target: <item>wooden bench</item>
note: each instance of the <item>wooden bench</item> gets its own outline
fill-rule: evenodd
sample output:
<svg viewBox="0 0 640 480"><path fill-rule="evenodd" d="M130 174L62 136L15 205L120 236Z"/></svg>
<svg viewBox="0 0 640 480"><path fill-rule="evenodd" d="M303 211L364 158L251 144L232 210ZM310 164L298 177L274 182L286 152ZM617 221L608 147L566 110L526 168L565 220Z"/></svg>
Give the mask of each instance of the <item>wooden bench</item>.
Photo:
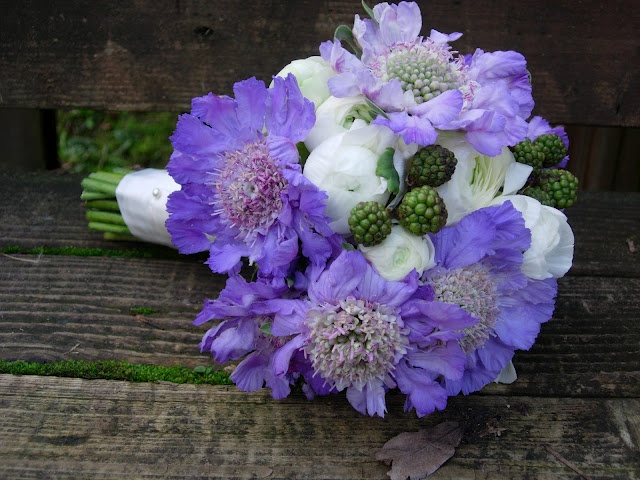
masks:
<svg viewBox="0 0 640 480"><path fill-rule="evenodd" d="M466 428L456 454L432 477L440 479L640 479L640 253L640 193L585 192L567 213L576 238L574 267L560 282L556 311L530 352L517 352L514 362L520 378L513 385L490 385L477 394L452 398L446 410L420 419L402 412L402 397L391 394L385 419L364 417L354 411L342 394L308 401L299 393L277 402L266 392L247 394L231 386L123 382L103 379L0 375L0 478L230 478L385 479L388 468L373 456L392 436L454 419ZM0 107L47 109L66 108L188 110L190 98L209 92L229 93L234 82L253 75L266 80L291 60L316 54L319 42L330 38L337 24L350 24L361 8L358 1L244 2L227 0L200 2L182 0L173 2L16 2L4 5L0 23ZM196 347L205 329L190 324L206 298L215 298L225 279L210 273L200 257L179 256L169 249L148 247L136 257L122 256L142 245L108 242L86 228L79 176L43 172L21 174L4 172L0 176L0 359L50 362L65 360L122 360L137 364L196 366L212 364ZM483 2L437 0L421 3L426 28L466 33L456 44L460 51L514 49L526 55L534 81L536 113L555 123L640 127L638 14L629 2L584 0L577 9L573 2ZM133 314L143 307L154 313Z"/></svg>

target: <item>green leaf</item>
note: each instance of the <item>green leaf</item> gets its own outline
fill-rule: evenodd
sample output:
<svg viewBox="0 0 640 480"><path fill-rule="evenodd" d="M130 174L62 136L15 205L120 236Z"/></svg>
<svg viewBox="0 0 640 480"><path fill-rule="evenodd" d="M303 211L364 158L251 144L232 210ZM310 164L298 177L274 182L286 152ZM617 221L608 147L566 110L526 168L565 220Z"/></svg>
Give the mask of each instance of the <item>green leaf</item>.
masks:
<svg viewBox="0 0 640 480"><path fill-rule="evenodd" d="M266 335L272 335L271 330L271 323L267 322L267 323L262 324L259 329L260 331Z"/></svg>
<svg viewBox="0 0 640 480"><path fill-rule="evenodd" d="M300 166L304 166L305 163L310 154L310 152L304 143L305 142L299 142L295 145L298 151L300 159Z"/></svg>
<svg viewBox="0 0 640 480"><path fill-rule="evenodd" d="M352 32L351 28L345 25L339 25L335 31L334 38L342 42L346 42L351 48L356 56L360 58L362 54L362 50L356 42Z"/></svg>
<svg viewBox="0 0 640 480"><path fill-rule="evenodd" d="M375 15L372 9L366 4L364 0L362 0L362 6L365 11L371 18L373 20L377 23L376 24L378 23L376 19L375 20Z"/></svg>
<svg viewBox="0 0 640 480"><path fill-rule="evenodd" d="M357 249L351 244L346 242L342 242L342 248L345 250L350 251L354 251Z"/></svg>
<svg viewBox="0 0 640 480"><path fill-rule="evenodd" d="M205 366L199 365L194 368L194 372L197 373L206 373L207 368Z"/></svg>
<svg viewBox="0 0 640 480"><path fill-rule="evenodd" d="M367 105L375 115L374 118L380 115L384 116L385 118L389 118L386 112L370 100L368 98L364 98Z"/></svg>
<svg viewBox="0 0 640 480"><path fill-rule="evenodd" d="M388 189L391 193L396 194L399 192L399 175L394 166L393 159L395 151L393 148L389 147L383 153L378 160L375 174L388 180Z"/></svg>

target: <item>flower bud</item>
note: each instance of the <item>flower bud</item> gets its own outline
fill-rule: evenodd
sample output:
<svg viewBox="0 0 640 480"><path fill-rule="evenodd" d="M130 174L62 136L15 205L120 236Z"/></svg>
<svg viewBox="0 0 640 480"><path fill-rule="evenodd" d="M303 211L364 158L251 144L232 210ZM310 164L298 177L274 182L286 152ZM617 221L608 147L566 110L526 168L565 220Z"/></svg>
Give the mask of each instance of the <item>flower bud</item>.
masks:
<svg viewBox="0 0 640 480"><path fill-rule="evenodd" d="M389 281L397 281L402 279L414 269L421 275L426 270L435 266L434 256L436 251L433 244L428 236L419 237L411 233L399 225L394 225L389 236L379 244L371 247L365 247L359 244L359 249L367 259L375 268L382 278Z"/></svg>
<svg viewBox="0 0 640 480"><path fill-rule="evenodd" d="M303 95L314 103L316 110L330 95L326 80L337 73L331 67L328 62L326 62L319 56L313 56L305 59L294 60L282 69L276 76L285 78L291 72L296 78L301 91Z"/></svg>

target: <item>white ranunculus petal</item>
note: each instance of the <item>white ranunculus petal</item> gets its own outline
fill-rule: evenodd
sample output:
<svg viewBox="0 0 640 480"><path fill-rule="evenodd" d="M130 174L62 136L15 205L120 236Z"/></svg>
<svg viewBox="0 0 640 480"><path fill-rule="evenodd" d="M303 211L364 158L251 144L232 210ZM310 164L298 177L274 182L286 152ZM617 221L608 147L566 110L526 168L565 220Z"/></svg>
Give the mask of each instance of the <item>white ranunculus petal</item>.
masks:
<svg viewBox="0 0 640 480"><path fill-rule="evenodd" d="M495 383L510 384L514 383L517 379L517 374L513 362L510 361L502 370L498 376L494 381Z"/></svg>
<svg viewBox="0 0 640 480"><path fill-rule="evenodd" d="M565 275L571 267L573 259L575 241L573 232L567 221L566 216L561 212L553 207L543 206L543 210L549 214L558 217L558 229L556 233L559 238L555 248L548 253L547 257L548 267L549 271L554 278L559 278Z"/></svg>
<svg viewBox="0 0 640 480"><path fill-rule="evenodd" d="M371 247L357 246L376 269L382 278L389 281L397 281L402 279L414 269L420 274L426 270L435 266L435 249L431 239L427 236L421 237L414 235L399 225L394 225L390 234L384 241L377 245Z"/></svg>
<svg viewBox="0 0 640 480"><path fill-rule="evenodd" d="M386 148L393 147L397 136L384 126L368 125L360 121L354 123L351 130L330 137L315 148L306 160L303 172L304 176L327 194L328 198L325 212L334 221L330 225L338 234L350 234L347 220L351 210L357 203L364 201L377 201L385 206L390 196L387 186L387 180L376 175L377 162Z"/></svg>
<svg viewBox="0 0 640 480"><path fill-rule="evenodd" d="M500 204L507 200L512 202L514 206L523 216L526 228L531 231L532 241L530 248L524 253L522 268L523 273L533 279L559 278L566 275L572 264L574 249L574 235L565 215L560 211L552 207L541 205L539 201L524 195L503 195L493 200L492 204Z"/></svg>
<svg viewBox="0 0 640 480"><path fill-rule="evenodd" d="M316 110L330 95L327 80L336 73L331 67L329 63L325 61L319 56L313 56L303 59L298 59L293 61L283 68L276 76L285 78L290 72L295 76L298 84L303 95L314 103Z"/></svg>
<svg viewBox="0 0 640 480"><path fill-rule="evenodd" d="M446 205L448 214L447 225L455 224L463 217L471 212L489 205L499 192L500 188L504 187L509 173L509 188L522 181L523 171L512 166L516 161L508 147L504 147L501 154L494 157L490 157L479 152L469 144L462 133L452 132L439 132L436 143L452 151L457 159L457 166L451 179L436 189Z"/></svg>
<svg viewBox="0 0 640 480"><path fill-rule="evenodd" d="M504 179L503 195L509 195L514 194L525 185L533 169L532 166L520 163L516 161L510 164L507 170L505 180Z"/></svg>
<svg viewBox="0 0 640 480"><path fill-rule="evenodd" d="M331 96L326 99L316 110L316 122L304 141L308 150L311 151L328 138L351 129L355 120L359 119L364 120L362 112L369 109L363 95L352 97L347 97L339 98Z"/></svg>

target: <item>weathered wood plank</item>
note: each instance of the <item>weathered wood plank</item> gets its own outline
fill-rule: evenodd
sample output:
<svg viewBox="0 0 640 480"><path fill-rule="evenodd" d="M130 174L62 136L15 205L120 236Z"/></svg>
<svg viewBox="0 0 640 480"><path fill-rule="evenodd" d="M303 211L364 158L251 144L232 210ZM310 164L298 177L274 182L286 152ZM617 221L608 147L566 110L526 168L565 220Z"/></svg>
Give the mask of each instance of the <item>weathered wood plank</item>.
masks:
<svg viewBox="0 0 640 480"><path fill-rule="evenodd" d="M213 274L204 264L174 260L96 257L28 256L13 255L0 257L0 322L3 326L0 336L0 355L3 359L41 361L69 359L99 360L110 359L152 364L194 366L211 362L208 357L199 354L198 343L205 330L195 328L191 323L207 296L216 296L224 284L224 277ZM142 315L130 311L137 308L152 309L154 313Z"/></svg>
<svg viewBox="0 0 640 480"><path fill-rule="evenodd" d="M79 200L81 176L40 172L34 175L0 174L0 219L0 247L13 245L28 248L69 246L87 248L117 249L147 246L143 244L104 241L100 233L88 231L83 202ZM580 192L577 204L565 211L576 238L574 263L571 271L571 275L595 275L640 277L640 255L631 253L627 239L632 239L640 248L640 193L623 192ZM173 252L170 248L158 247L159 253L166 256ZM174 258L182 257L176 254Z"/></svg>
<svg viewBox="0 0 640 480"><path fill-rule="evenodd" d="M565 211L575 236L575 246L574 261L570 275L602 275L640 277L640 255L633 250L640 245L640 194L636 192L579 192L577 204Z"/></svg>
<svg viewBox="0 0 640 480"><path fill-rule="evenodd" d="M0 460L5 478L19 479L34 478L156 478L385 479L388 467L374 459L375 452L393 435L430 426L449 418L465 426L465 436L454 457L434 475L434 479L486 478L491 479L575 479L577 475L550 453L549 448L573 463L583 474L600 479L640 479L640 418L640 402L636 399L619 400L473 396L452 398L447 410L420 419L402 412L402 398L391 394L386 419L363 417L352 409L342 394L308 401L297 394L277 402L264 393L246 394L227 387L162 384L134 384L125 382L0 375L0 399L3 411L0 421Z"/></svg>
<svg viewBox="0 0 640 480"><path fill-rule="evenodd" d="M0 26L0 106L54 108L89 107L99 109L184 111L189 108L191 98L211 91L229 94L234 82L252 76L267 80L292 60L318 54L319 43L331 39L338 24L352 24L354 14L365 15L358 0L339 0L284 2L253 2L250 8L238 0L207 2L193 0L123 3L76 1L53 4L31 0L24 2L4 2ZM517 50L526 56L534 81L536 112L553 122L621 126L640 126L640 71L629 66L638 64L640 15L629 0L612 0L604 4L597 0L582 0L578 9L573 2L546 1L530 3L507 0L485 3L468 0L420 1L424 19L423 34L428 35L431 28L444 32L460 31L466 34L453 45L463 53L471 53L478 47L486 50Z"/></svg>
<svg viewBox="0 0 640 480"><path fill-rule="evenodd" d="M3 359L51 361L71 358L128 360L137 363L193 366L209 363L209 357L198 352L197 343L208 326L196 328L190 324L206 298L214 298L224 283L223 277L215 276L201 263L202 258L175 255L165 259L18 255L0 256L0 354ZM570 275L561 280L554 321L544 325L538 342L530 352L519 352L515 360L521 379L510 387L494 386L487 390L492 393L579 396L597 395L635 396L640 388L638 302L640 255L631 253L626 240L640 233L640 195L585 192L577 205L567 212L576 236L576 258ZM87 230L82 202L78 201L80 176L42 174L5 176L0 194L0 244L30 247L47 246L70 246L116 249L131 245L104 241L99 234ZM157 313L143 316L132 315L129 309L137 307L153 308ZM557 382L557 372L562 372L566 382ZM160 249L164 255L171 249Z"/></svg>
<svg viewBox="0 0 640 480"><path fill-rule="evenodd" d="M94 257L41 256L34 264L32 256L14 255L0 258L0 358L9 360L52 361L66 359L102 360L106 359L125 360L132 362L193 367L211 362L210 356L199 353L198 346L201 336L211 325L195 327L191 323L206 298L214 298L224 284L224 277L211 273L206 266L193 262L174 260ZM640 396L640 374L640 305L637 294L640 289L640 279L600 277L569 277L561 279L554 319L543 326L539 339L531 351L518 353L514 360L521 380L508 387L494 387L492 393L579 396ZM157 312L147 315L133 315L130 310L137 307L151 308ZM558 373L566 376L564 381L558 381Z"/></svg>

